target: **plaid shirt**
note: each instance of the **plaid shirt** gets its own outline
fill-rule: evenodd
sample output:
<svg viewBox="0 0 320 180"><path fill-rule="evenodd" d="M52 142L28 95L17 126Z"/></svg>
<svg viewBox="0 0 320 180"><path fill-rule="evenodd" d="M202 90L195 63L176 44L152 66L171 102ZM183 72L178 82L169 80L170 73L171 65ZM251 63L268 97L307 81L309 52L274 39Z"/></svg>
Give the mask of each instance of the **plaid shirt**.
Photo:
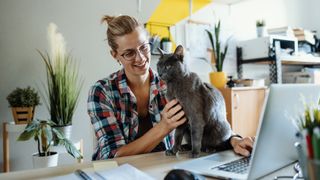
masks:
<svg viewBox="0 0 320 180"><path fill-rule="evenodd" d="M93 85L90 90L88 100L88 111L98 142L95 152L92 157L93 160L112 158L115 156L118 148L135 140L138 131L139 123L137 108L137 102L133 93L130 89L127 83L127 79L123 68L122 69L112 74L107 78L100 80ZM149 109L148 109L153 126L159 122L161 118L160 113L163 109L167 101L165 97L166 91L166 85L159 79L158 75L150 69L149 71L150 75L150 88ZM165 137L163 141L167 149L171 149L173 142L173 136L172 133Z"/></svg>

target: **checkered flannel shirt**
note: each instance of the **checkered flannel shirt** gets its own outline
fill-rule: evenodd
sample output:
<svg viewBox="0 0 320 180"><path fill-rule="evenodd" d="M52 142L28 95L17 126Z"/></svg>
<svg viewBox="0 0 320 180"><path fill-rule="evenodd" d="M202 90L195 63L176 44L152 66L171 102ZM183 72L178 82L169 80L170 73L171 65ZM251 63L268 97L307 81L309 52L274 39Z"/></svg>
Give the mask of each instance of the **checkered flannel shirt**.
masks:
<svg viewBox="0 0 320 180"><path fill-rule="evenodd" d="M124 69L122 69L112 74L107 78L97 81L91 88L89 92L88 103L88 113L91 119L91 122L94 128L98 143L95 151L92 157L93 160L106 159L114 157L118 148L135 140L138 131L139 123L137 108L137 102L135 96L128 86ZM161 120L160 113L163 109L167 101L165 97L166 91L166 86L163 81L160 80L158 75L150 69L149 71L150 75L150 96L148 109L153 126ZM167 149L171 149L173 142L173 135L172 133L165 137L163 141Z"/></svg>

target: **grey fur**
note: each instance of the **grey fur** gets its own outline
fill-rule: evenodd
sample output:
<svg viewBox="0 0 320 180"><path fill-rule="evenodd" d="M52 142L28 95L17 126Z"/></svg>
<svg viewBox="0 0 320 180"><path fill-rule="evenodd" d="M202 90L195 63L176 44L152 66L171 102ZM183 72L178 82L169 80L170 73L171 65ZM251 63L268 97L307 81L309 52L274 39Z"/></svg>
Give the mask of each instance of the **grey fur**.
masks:
<svg viewBox="0 0 320 180"><path fill-rule="evenodd" d="M190 156L194 158L199 156L200 150L207 151L215 150L220 144L228 140L231 135L232 131L229 124L226 119L226 111L224 98L216 88L207 83L203 83L199 77L194 73L189 71L183 61L183 46L178 46L173 54L165 54L160 57L157 67L160 78L166 82L167 86L167 96L168 100L177 99L182 107L188 120L187 122L177 128L175 132L175 143L172 150L167 151L167 155L174 155L179 151L184 150L181 145L181 141L185 135L188 144L191 145L192 149Z"/></svg>

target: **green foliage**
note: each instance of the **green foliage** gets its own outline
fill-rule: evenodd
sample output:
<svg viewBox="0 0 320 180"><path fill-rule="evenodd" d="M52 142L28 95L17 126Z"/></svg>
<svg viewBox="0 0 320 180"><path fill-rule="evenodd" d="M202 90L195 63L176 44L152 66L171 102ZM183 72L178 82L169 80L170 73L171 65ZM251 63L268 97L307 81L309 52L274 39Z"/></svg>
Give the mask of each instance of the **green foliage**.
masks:
<svg viewBox="0 0 320 180"><path fill-rule="evenodd" d="M208 34L211 45L213 50L213 54L215 58L216 62L216 64L215 65L218 72L222 72L223 68L223 66L224 60L228 50L228 45L225 46L222 52L221 48L222 50L220 39L220 32L221 24L219 20L218 22L214 28L214 36L213 38L213 33L208 30L205 31L208 33Z"/></svg>
<svg viewBox="0 0 320 180"><path fill-rule="evenodd" d="M313 134L313 129L316 127L320 127L320 111L319 107L311 108L310 106L306 105L303 116L302 116L300 121L302 129L308 129L306 130L310 133L308 134Z"/></svg>
<svg viewBox="0 0 320 180"><path fill-rule="evenodd" d="M36 141L37 141L38 148L38 152L39 156L46 156L50 155L50 148L53 144L53 137L55 136L58 138L60 145L64 145L68 153L71 155L75 158L79 159L83 158L79 150L77 150L75 146L67 139L65 137L63 133L53 127L51 127L56 125L55 123L49 120L34 120L28 124L25 129L20 135L17 140L20 141L26 141L32 138Z"/></svg>
<svg viewBox="0 0 320 180"><path fill-rule="evenodd" d="M161 42L170 42L170 38L168 37L163 37L161 40Z"/></svg>
<svg viewBox="0 0 320 180"><path fill-rule="evenodd" d="M256 23L256 27L261 27L265 26L265 22L262 18L261 20L257 20Z"/></svg>
<svg viewBox="0 0 320 180"><path fill-rule="evenodd" d="M46 66L47 74L47 89L45 93L48 99L47 98L46 104L51 116L51 120L58 126L66 126L72 124L72 118L76 107L78 102L80 92L83 84L83 80L78 80L78 67L74 60L70 54L62 56L58 54L55 59L51 59L47 51L45 54L38 50L38 52L41 56Z"/></svg>
<svg viewBox="0 0 320 180"><path fill-rule="evenodd" d="M17 88L10 93L7 97L7 99L11 107L34 107L40 104L40 98L36 90L28 86L27 88Z"/></svg>

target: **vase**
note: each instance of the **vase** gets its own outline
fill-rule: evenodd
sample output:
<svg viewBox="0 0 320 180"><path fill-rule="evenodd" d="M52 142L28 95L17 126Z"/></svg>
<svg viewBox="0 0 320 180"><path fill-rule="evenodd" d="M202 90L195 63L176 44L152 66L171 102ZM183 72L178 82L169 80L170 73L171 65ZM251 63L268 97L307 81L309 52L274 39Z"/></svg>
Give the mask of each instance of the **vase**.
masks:
<svg viewBox="0 0 320 180"><path fill-rule="evenodd" d="M38 153L34 153L33 156L33 167L36 168L53 167L58 165L58 153L56 152L49 152L50 155L48 156L39 156L39 154Z"/></svg>
<svg viewBox="0 0 320 180"><path fill-rule="evenodd" d="M227 80L226 73L224 72L213 72L209 73L209 78L212 85L217 88L224 88L226 84Z"/></svg>
<svg viewBox="0 0 320 180"><path fill-rule="evenodd" d="M67 125L69 126L55 126L54 128L58 130L63 133L65 138L69 140L71 140L72 130L72 125ZM59 143L59 142L55 136L52 138L54 138L53 143L54 141L54 145L58 145Z"/></svg>
<svg viewBox="0 0 320 180"><path fill-rule="evenodd" d="M256 28L257 32L257 37L263 37L267 35L266 30L266 28L264 26L260 26Z"/></svg>
<svg viewBox="0 0 320 180"><path fill-rule="evenodd" d="M172 42L168 41L164 41L166 42L162 42L162 47L163 49L162 50L168 53L171 53L172 49Z"/></svg>

